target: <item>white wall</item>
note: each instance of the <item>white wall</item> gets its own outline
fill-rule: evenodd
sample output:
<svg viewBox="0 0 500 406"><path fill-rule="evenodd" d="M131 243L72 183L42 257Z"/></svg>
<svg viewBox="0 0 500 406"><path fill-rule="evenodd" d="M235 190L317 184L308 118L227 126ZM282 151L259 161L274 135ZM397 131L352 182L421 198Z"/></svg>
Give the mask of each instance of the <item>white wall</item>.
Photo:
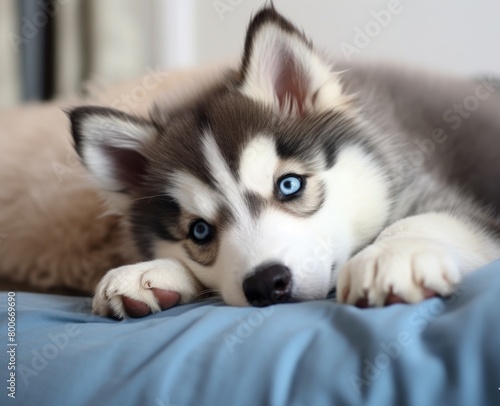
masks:
<svg viewBox="0 0 500 406"><path fill-rule="evenodd" d="M358 30L372 29L369 40L358 45L359 54L352 53L352 57L392 60L460 74L474 74L488 72L500 73L500 2L488 0L314 0L274 0L277 9L301 26L318 47L338 57L344 57L347 53L342 51L342 46L354 45ZM156 48L156 58L166 68L196 65L238 56L242 50L245 30L251 15L263 4L265 0L155 0L156 3L165 3L162 11L155 13L164 28L163 36L169 37ZM377 23L374 14L382 10L392 10L391 20L384 28Z"/></svg>

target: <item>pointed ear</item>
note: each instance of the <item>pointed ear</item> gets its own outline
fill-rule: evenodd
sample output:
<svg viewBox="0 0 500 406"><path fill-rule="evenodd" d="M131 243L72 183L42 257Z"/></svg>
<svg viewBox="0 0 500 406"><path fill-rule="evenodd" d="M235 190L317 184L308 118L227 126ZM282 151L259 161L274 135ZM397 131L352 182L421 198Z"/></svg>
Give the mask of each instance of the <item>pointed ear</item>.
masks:
<svg viewBox="0 0 500 406"><path fill-rule="evenodd" d="M145 147L153 138L156 132L154 126L146 120L126 114L117 110L99 107L80 107L68 112L71 123L71 129L77 151L86 166L105 190L120 192L128 191L140 185L146 170L147 160L144 154Z"/></svg>
<svg viewBox="0 0 500 406"><path fill-rule="evenodd" d="M309 111L324 111L343 107L347 102L348 98L343 96L338 76L332 72L331 68L313 48L311 42L296 27L270 7L262 10L254 17L248 28L241 70L241 92L252 99L263 102L288 113L299 114Z"/></svg>

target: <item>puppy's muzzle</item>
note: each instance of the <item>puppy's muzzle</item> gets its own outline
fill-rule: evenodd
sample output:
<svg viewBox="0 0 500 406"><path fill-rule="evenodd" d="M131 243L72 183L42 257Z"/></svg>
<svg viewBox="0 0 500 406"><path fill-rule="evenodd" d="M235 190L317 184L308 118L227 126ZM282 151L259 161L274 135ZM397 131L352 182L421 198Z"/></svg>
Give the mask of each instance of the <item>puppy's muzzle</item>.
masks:
<svg viewBox="0 0 500 406"><path fill-rule="evenodd" d="M267 264L257 267L254 272L243 281L243 290L249 304L254 306L261 307L272 304L288 302L291 297L292 283L292 277L290 269L284 265L275 263L273 264Z"/></svg>

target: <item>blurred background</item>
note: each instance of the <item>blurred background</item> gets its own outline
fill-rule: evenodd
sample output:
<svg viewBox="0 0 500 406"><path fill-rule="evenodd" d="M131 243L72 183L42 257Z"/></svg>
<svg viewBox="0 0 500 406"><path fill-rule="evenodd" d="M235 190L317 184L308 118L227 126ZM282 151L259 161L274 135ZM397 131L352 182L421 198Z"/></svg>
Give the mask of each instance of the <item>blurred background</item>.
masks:
<svg viewBox="0 0 500 406"><path fill-rule="evenodd" d="M263 0L0 0L0 108L27 101L42 100L88 94L116 82L133 78L147 72L182 68L234 59L241 53L246 26L251 15L267 1ZM462 75L500 74L500 53L497 48L500 37L500 2L488 0L342 0L275 0L276 8L304 29L317 46L337 58L390 60Z"/></svg>

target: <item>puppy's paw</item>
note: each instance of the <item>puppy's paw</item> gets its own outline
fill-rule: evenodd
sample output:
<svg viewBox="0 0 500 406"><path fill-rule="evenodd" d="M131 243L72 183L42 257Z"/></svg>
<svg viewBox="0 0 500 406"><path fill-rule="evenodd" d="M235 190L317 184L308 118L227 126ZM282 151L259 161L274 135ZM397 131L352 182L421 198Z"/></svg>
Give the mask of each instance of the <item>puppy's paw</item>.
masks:
<svg viewBox="0 0 500 406"><path fill-rule="evenodd" d="M93 313L105 316L111 315L119 318L134 317L142 317L152 312L156 312L170 308L179 303L185 303L193 300L202 287L185 268L182 264L175 260L162 259L122 267L110 270L98 284L93 301L92 307Z"/></svg>
<svg viewBox="0 0 500 406"><path fill-rule="evenodd" d="M356 304L361 307L372 306L379 306L399 302L414 303L436 295L445 296L451 294L456 284L460 281L461 277L458 260L450 248L436 240L416 237L396 237L379 241L369 246L350 259L340 271L337 288L339 302L351 304Z"/></svg>

